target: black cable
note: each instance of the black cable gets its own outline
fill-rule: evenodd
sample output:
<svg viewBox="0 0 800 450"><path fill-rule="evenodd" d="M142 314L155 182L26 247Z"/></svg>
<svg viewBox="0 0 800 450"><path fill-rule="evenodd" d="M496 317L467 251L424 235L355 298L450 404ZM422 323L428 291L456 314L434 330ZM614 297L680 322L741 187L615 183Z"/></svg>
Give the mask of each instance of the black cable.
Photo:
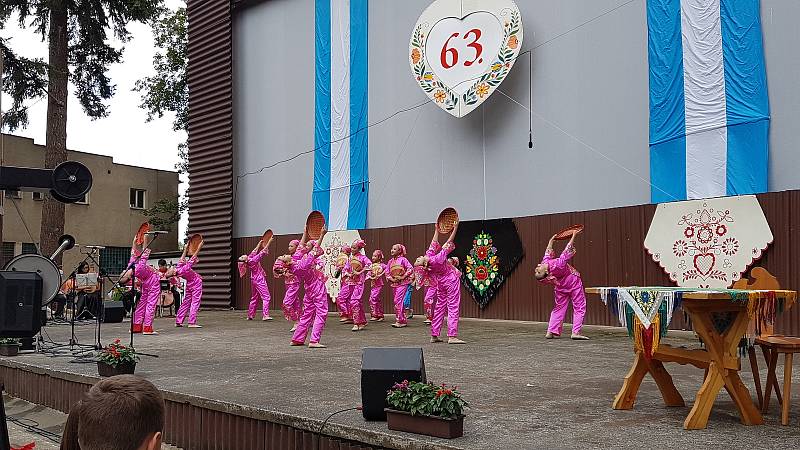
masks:
<svg viewBox="0 0 800 450"><path fill-rule="evenodd" d="M34 420L25 418L26 419L18 418L11 416L7 416L7 421L14 423L26 430L25 431L36 434L56 444L60 444L61 436L58 434L41 428L39 423Z"/></svg>
<svg viewBox="0 0 800 450"><path fill-rule="evenodd" d="M351 411L358 410L362 410L362 406L358 406L356 407L352 407L344 409L331 413L322 423L317 433L319 436L317 443L317 447L319 450L320 442L323 437L322 432L325 426L332 417L341 413Z"/></svg>

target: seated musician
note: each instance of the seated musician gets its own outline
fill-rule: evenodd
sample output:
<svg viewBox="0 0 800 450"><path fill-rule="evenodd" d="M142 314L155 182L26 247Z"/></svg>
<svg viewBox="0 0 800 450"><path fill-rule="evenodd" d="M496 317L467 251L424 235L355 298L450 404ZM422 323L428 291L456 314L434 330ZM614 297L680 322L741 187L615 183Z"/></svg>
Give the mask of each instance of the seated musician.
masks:
<svg viewBox="0 0 800 450"><path fill-rule="evenodd" d="M53 318L64 318L65 307L67 303L67 297L70 293L72 288L72 280L68 279L60 286L58 294L54 297L50 303L50 307L53 312ZM63 279L63 271L61 274Z"/></svg>
<svg viewBox="0 0 800 450"><path fill-rule="evenodd" d="M178 288L180 281L176 275L174 266L168 266L166 260L160 259L158 263L158 270L161 275L161 280L169 280L169 290L172 294L176 310L179 307L181 295Z"/></svg>
<svg viewBox="0 0 800 450"><path fill-rule="evenodd" d="M91 284L81 284L86 280L79 280L76 278L75 292L77 293L77 298L76 309L78 317L87 311L96 317L99 315L100 297L98 293L100 289L99 277L95 283ZM80 275L93 274L97 272L92 272L88 263L84 261L78 267L76 274Z"/></svg>

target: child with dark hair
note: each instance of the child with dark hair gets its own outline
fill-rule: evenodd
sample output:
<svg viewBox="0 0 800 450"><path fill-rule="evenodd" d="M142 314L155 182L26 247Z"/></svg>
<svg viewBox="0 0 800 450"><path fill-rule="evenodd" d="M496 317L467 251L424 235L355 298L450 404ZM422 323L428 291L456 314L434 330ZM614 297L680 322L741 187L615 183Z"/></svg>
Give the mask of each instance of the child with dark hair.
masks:
<svg viewBox="0 0 800 450"><path fill-rule="evenodd" d="M581 334L581 330L586 307L586 300L581 275L569 262L576 252L574 245L576 234L573 235L566 247L557 259L553 247L555 235L549 241L543 260L535 269L535 277L539 282L554 285L554 293L555 305L552 311L545 339L551 339L560 337L564 320L569 303L572 302L573 312L572 333L571 338L575 340L588 340L589 338Z"/></svg>
<svg viewBox="0 0 800 450"><path fill-rule="evenodd" d="M78 438L79 448L83 450L155 450L161 448L162 434L164 426L164 401L162 395L154 385L148 381L132 375L120 375L100 380L86 393L78 408Z"/></svg>

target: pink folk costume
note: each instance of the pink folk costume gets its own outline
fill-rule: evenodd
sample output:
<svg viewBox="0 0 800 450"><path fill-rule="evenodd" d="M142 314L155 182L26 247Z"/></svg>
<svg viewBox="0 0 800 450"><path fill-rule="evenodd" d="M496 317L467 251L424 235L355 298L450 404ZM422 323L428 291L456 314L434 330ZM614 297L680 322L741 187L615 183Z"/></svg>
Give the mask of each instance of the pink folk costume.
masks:
<svg viewBox="0 0 800 450"><path fill-rule="evenodd" d="M258 301L260 297L262 301L262 315L265 319L269 317L269 308L271 299L264 271L260 261L268 254L268 246L259 251L254 251L249 254L245 263L246 270L250 272L251 286L251 299L248 309L248 319L252 320L255 316Z"/></svg>
<svg viewBox="0 0 800 450"><path fill-rule="evenodd" d="M308 252L299 260L294 263L291 269L294 275L303 282L305 289L305 296L303 302L303 312L292 338L292 345L304 345L309 327L313 324L310 341L311 344L318 344L325 326L328 312L328 301L324 278L317 269L317 265L319 257L316 252L322 253L320 249L316 246L316 242L312 241L315 247L315 251Z"/></svg>
<svg viewBox="0 0 800 450"><path fill-rule="evenodd" d="M136 263L134 276L141 282L142 294L134 313L133 324L133 328L134 332L140 329L145 333L153 333L152 326L159 297L161 292L160 285L160 273L148 265L148 261L150 253L150 249L146 249L141 255ZM132 261L138 256L132 256Z"/></svg>
<svg viewBox="0 0 800 450"><path fill-rule="evenodd" d="M394 302L396 318L396 322L402 325L407 323L404 308L404 299L412 281L410 277L406 277L399 282L391 282L391 287L394 288ZM405 247L401 245L401 250L400 255L389 260L388 265L389 269L386 274L387 278L390 274L392 267L399 266L405 269L406 276L413 271L413 267L406 257L406 251Z"/></svg>
<svg viewBox="0 0 800 450"><path fill-rule="evenodd" d="M371 286L369 301L371 319L377 320L385 318L380 298L380 294L385 283L383 275L371 280ZM388 271L388 266L383 263L379 263L384 273Z"/></svg>
<svg viewBox="0 0 800 450"><path fill-rule="evenodd" d="M275 270L276 268L282 270L284 280L286 287L286 291L282 306L285 318L289 321L295 322L299 320L302 306L302 300L299 296L300 280L288 270L283 271L285 268L280 260L276 260L273 270L276 277L279 277ZM300 260L304 253L300 245L300 241L295 240L290 243L295 245L297 249L292 255L292 260L296 262Z"/></svg>
<svg viewBox="0 0 800 450"><path fill-rule="evenodd" d="M439 251L429 258L428 264L431 272L436 281L437 289L437 295L432 319L431 332L432 337L438 338L442 327L446 309L448 318L448 337L455 338L458 334L458 325L460 313L460 272L447 261L449 255L456 247L451 241L440 247L437 242L432 242L429 251L434 252L435 248L442 247Z"/></svg>
<svg viewBox="0 0 800 450"><path fill-rule="evenodd" d="M349 299L350 311L355 326L361 326L366 325L367 321L362 302L365 280L366 282L366 270L368 270L371 263L370 259L358 251L345 265L345 271L351 274L347 281L352 287L352 291ZM361 263L365 271L358 275L354 275L351 263L353 258L358 259Z"/></svg>
<svg viewBox="0 0 800 450"><path fill-rule="evenodd" d="M576 251L572 243L568 245L557 259L553 250L548 248L542 261L548 268L548 276L540 281L554 286L555 306L551 315L547 332L560 336L568 305L571 300L573 308L573 317L572 334L580 335L586 307L586 300L582 281L580 273L567 262L575 255Z"/></svg>
<svg viewBox="0 0 800 450"><path fill-rule="evenodd" d="M184 297L176 314L176 325L182 325L188 313L188 321L189 325L196 325L197 321L197 313L200 306L203 288L202 277L193 270L193 266L197 261L197 256L193 255L189 260L181 259L178 263L176 269L176 274L186 280L186 288L184 293Z"/></svg>
<svg viewBox="0 0 800 450"><path fill-rule="evenodd" d="M349 281L350 275L347 262L341 270L340 281L340 289L337 296L336 301L337 308L339 309L339 315L342 320L352 319L352 314L350 306L350 299L352 295L354 287ZM347 256L349 260L351 250L347 244L341 247L341 253Z"/></svg>
<svg viewBox="0 0 800 450"><path fill-rule="evenodd" d="M426 319L429 321L433 320L434 305L436 304L437 292L436 283L434 278L430 277L430 281L428 283L424 283L424 290L425 294L424 299L424 307ZM425 255L429 258L436 255L441 249L441 245L437 241L432 241L430 246Z"/></svg>

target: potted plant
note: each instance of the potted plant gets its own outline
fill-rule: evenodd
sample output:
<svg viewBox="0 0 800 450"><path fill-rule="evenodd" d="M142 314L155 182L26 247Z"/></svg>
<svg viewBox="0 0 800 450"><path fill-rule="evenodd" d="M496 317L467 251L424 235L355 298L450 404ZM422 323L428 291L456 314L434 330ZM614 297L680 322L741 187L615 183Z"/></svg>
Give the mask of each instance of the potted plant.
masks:
<svg viewBox="0 0 800 450"><path fill-rule="evenodd" d="M15 356L19 353L20 342L18 339L10 338L2 338L0 341L0 355L7 356Z"/></svg>
<svg viewBox="0 0 800 450"><path fill-rule="evenodd" d="M408 432L450 439L463 436L463 428L464 410L469 404L462 398L456 387L448 387L444 384L437 386L432 383L410 382L406 380L401 383L396 383L388 393L387 398L388 408L386 408L388 428L391 430Z"/></svg>
<svg viewBox="0 0 800 450"><path fill-rule="evenodd" d="M98 371L100 376L106 377L124 374L133 374L135 371L136 364L139 359L134 348L125 346L121 344L118 338L113 343L101 350L98 360Z"/></svg>

